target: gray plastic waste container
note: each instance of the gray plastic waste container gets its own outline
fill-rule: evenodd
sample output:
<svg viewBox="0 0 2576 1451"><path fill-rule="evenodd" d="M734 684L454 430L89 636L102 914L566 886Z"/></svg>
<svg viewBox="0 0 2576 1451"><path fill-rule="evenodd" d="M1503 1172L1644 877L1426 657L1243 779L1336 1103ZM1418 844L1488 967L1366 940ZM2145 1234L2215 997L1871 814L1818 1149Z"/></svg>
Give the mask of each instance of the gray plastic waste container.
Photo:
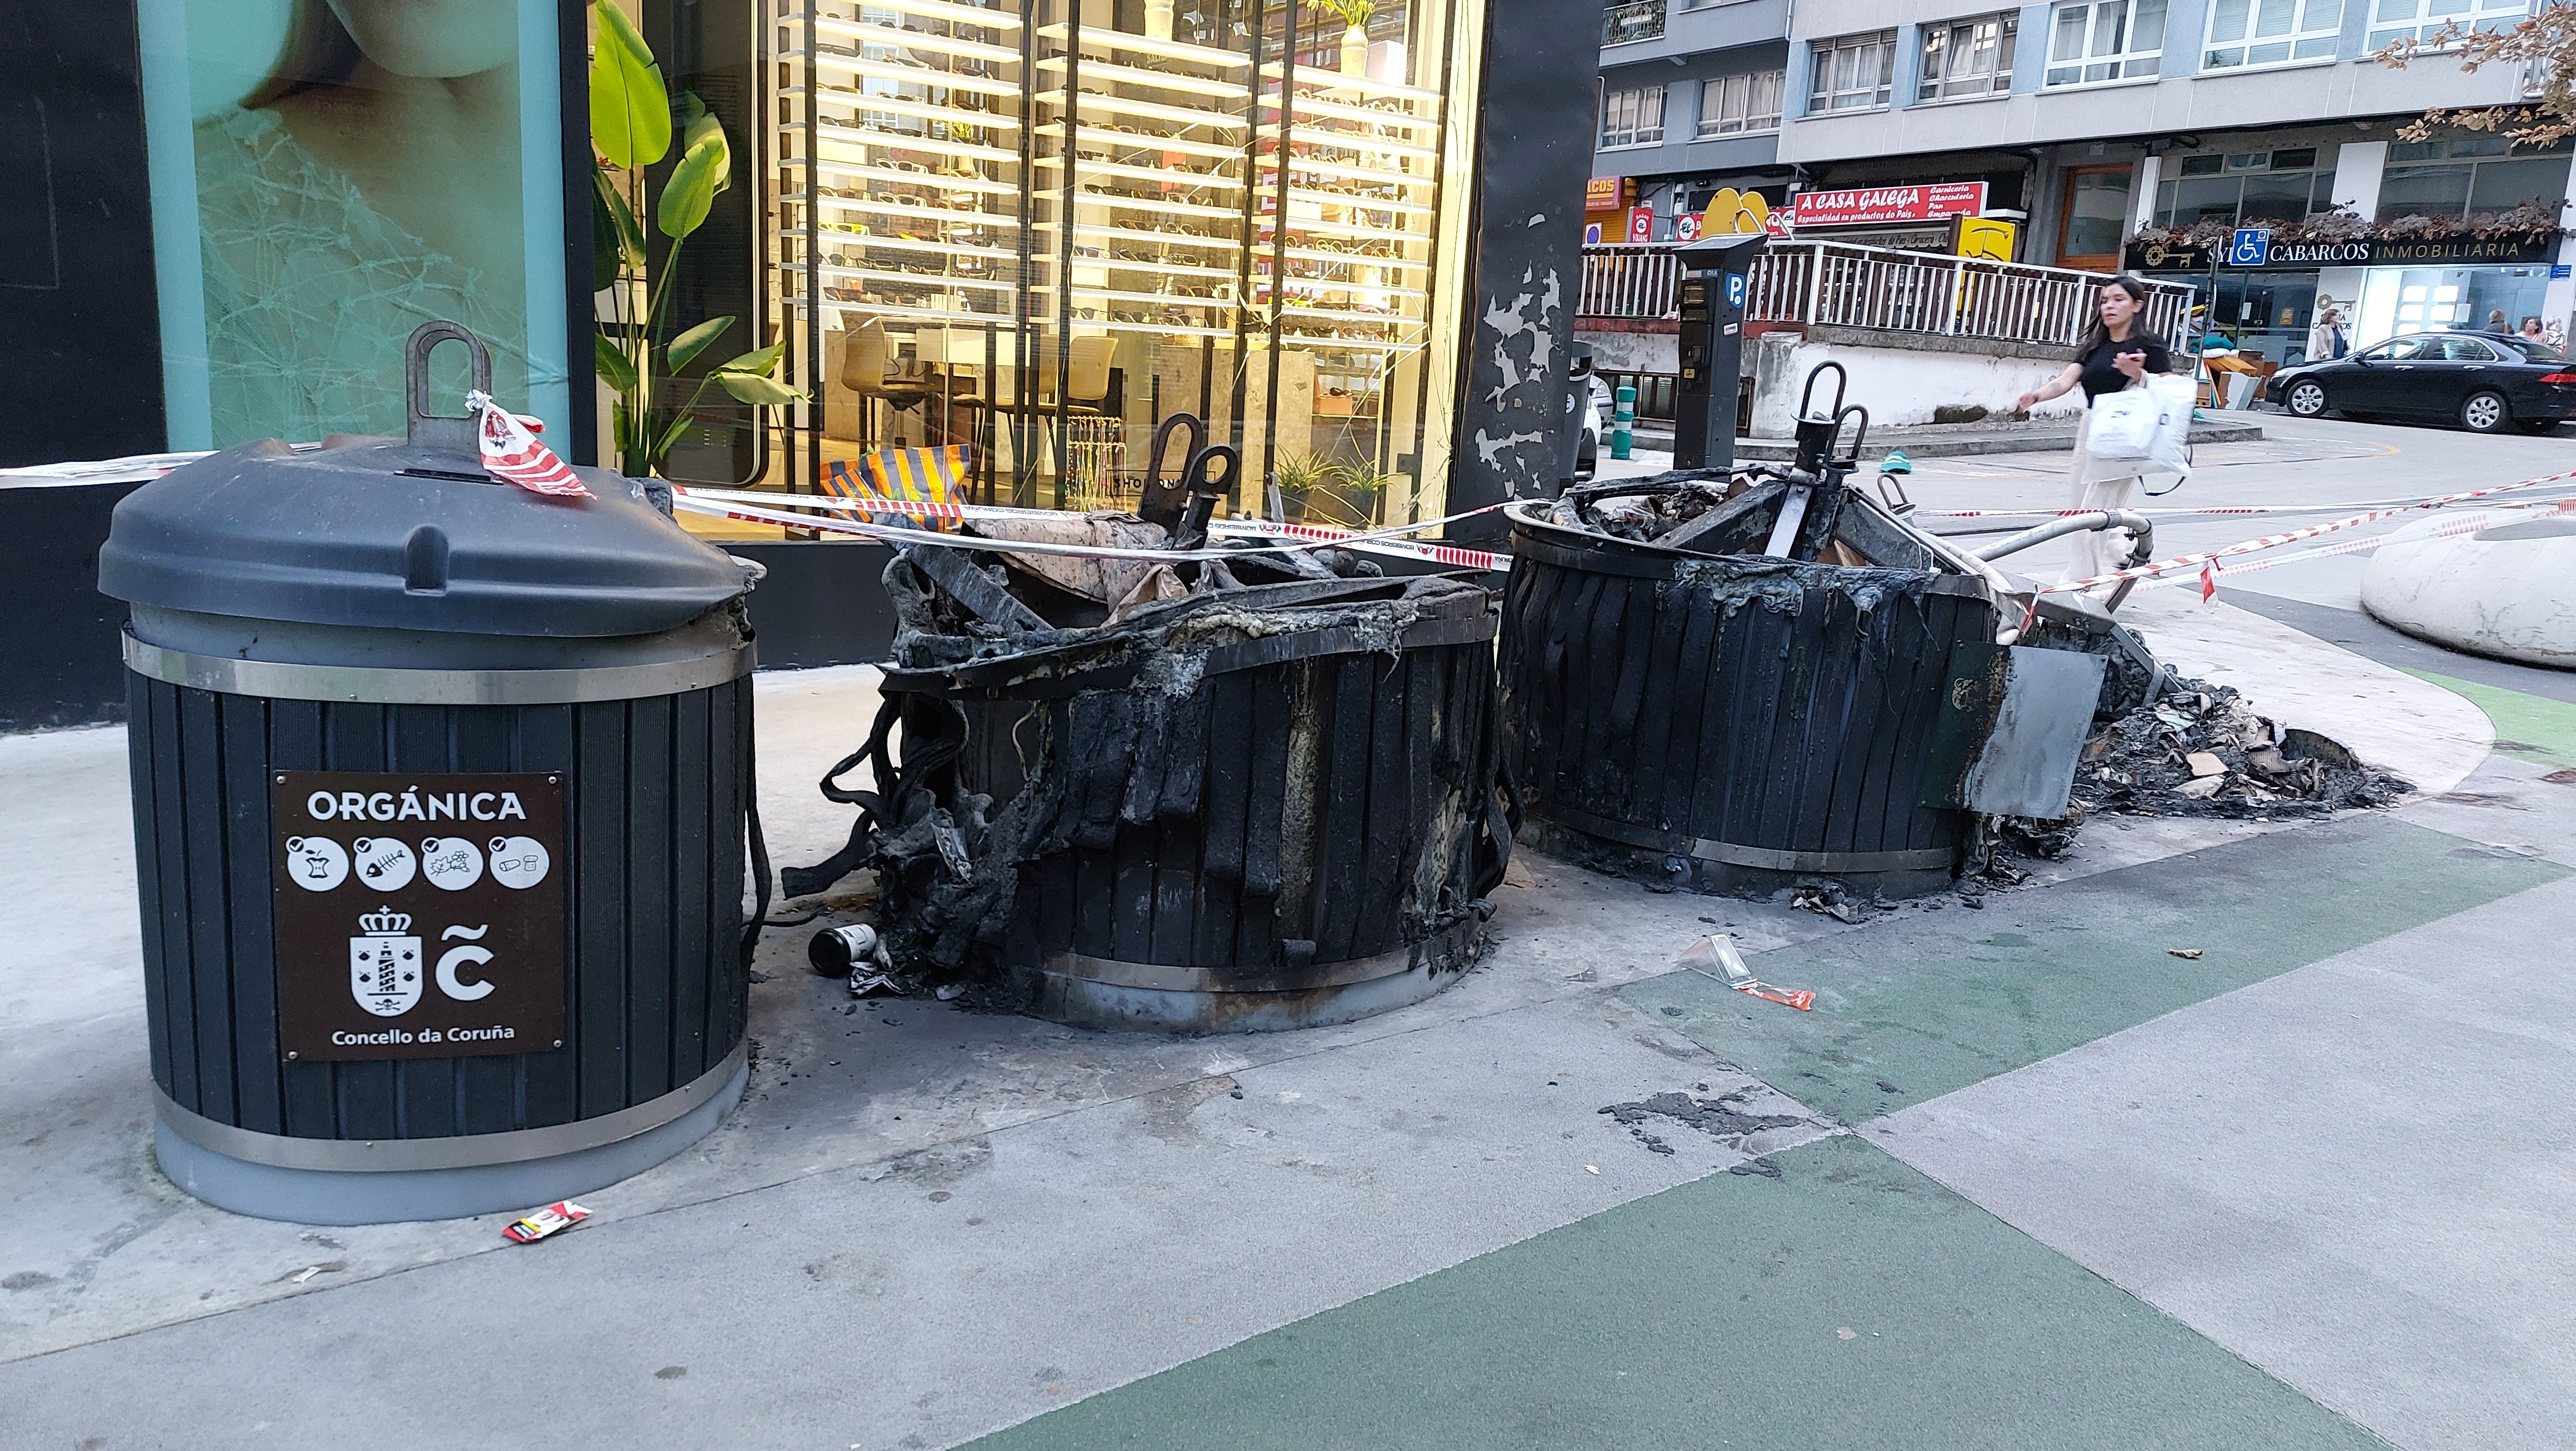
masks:
<svg viewBox="0 0 2576 1451"><path fill-rule="evenodd" d="M541 497L484 473L469 420L426 416L425 358L443 339L464 341L487 388L488 356L461 328L431 323L412 338L410 436L301 452L273 440L229 449L175 471L121 503L99 565L102 590L129 603L130 752L158 1156L176 1183L218 1206L263 1217L337 1224L461 1216L530 1207L617 1181L669 1156L714 1126L745 1084L744 846L752 720L746 566L676 528L629 479L579 469L594 498Z"/></svg>

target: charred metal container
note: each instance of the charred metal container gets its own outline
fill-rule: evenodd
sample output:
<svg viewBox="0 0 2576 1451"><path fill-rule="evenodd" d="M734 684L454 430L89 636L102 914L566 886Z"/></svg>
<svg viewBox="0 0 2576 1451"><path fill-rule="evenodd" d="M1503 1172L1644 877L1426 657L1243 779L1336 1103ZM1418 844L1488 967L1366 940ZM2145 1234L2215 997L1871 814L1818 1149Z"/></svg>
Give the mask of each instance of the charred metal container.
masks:
<svg viewBox="0 0 2576 1451"><path fill-rule="evenodd" d="M160 1164L181 1187L228 1210L315 1224L431 1219L519 1209L600 1187L664 1160L713 1127L745 1085L744 833L750 776L752 648L741 605L752 571L675 527L632 480L582 468L592 498L539 497L484 473L469 419L431 417L416 385L410 440L363 439L314 451L252 443L189 464L122 501L101 560L101 589L132 604L125 642L143 972ZM414 338L415 379L434 344L470 338L436 323Z"/></svg>
<svg viewBox="0 0 2576 1451"><path fill-rule="evenodd" d="M883 685L886 712L865 752L883 789L863 800L878 823L871 854L882 895L880 917L896 968L918 980L968 982L986 1001L1077 1024L1179 1031L1270 1030L1341 1022L1415 1001L1444 987L1473 963L1513 833L1498 772L1493 596L1475 584L1438 577L1310 579L1186 593L1093 628L1032 630L1001 641L958 632L945 596L906 558L887 573L906 627ZM900 721L901 763L886 745Z"/></svg>
<svg viewBox="0 0 2576 1451"><path fill-rule="evenodd" d="M1924 803L1943 789L1931 749L1956 644L1996 640L1995 595L1971 562L1910 531L1875 501L1838 487L1801 496L1794 481L1731 481L1726 473L1693 472L1575 492L1559 502L1512 505L1514 552L1501 653L1508 766L1521 791L1531 844L1659 885L1754 896L1820 876L1897 897L1950 882L1968 839L1969 814Z"/></svg>

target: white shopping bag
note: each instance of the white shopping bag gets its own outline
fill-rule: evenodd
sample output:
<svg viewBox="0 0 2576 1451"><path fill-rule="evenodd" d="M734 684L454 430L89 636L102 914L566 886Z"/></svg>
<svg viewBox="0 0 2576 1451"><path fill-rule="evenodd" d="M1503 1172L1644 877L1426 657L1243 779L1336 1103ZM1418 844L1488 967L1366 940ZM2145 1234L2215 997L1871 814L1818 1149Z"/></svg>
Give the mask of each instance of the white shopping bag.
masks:
<svg viewBox="0 0 2576 1451"><path fill-rule="evenodd" d="M2093 403L2081 467L2088 478L2105 479L2163 473L2188 477L2187 443L2196 390L2189 378L2160 373L2129 389L2101 396Z"/></svg>

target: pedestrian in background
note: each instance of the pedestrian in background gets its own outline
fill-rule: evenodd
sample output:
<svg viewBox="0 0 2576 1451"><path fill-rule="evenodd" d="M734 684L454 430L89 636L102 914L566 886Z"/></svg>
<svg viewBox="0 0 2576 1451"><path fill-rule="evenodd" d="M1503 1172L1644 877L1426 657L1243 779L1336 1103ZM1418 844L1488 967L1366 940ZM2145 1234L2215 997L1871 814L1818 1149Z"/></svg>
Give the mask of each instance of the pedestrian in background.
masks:
<svg viewBox="0 0 2576 1451"><path fill-rule="evenodd" d="M2331 307L2321 311L2309 333L2306 360L2311 363L2329 361L2343 357L2348 351L2348 339L2341 324L2339 312Z"/></svg>
<svg viewBox="0 0 2576 1451"><path fill-rule="evenodd" d="M2507 317L2502 309L2491 309L2484 331L2493 334L2503 335L2510 334L2512 330Z"/></svg>
<svg viewBox="0 0 2576 1451"><path fill-rule="evenodd" d="M2045 387L2021 394L2016 407L2021 412L2082 387L2087 407L2076 438L2070 507L2081 510L2123 509L2133 502L2141 480L2135 472L2117 477L2096 477L2088 446L2094 402L2103 395L2142 385L2149 373L2170 373L2173 361L2164 342L2141 331L2139 318L2149 295L2144 282L2122 274L2099 288L2096 319L2076 359ZM2097 577L2121 566L2131 552L2133 536L2125 528L2073 534L2074 556L2061 581Z"/></svg>
<svg viewBox="0 0 2576 1451"><path fill-rule="evenodd" d="M2552 336L2553 329L2544 326L2541 319L2536 316L2526 316L2523 320L2518 334L2524 341L2554 348L2561 348L2563 335Z"/></svg>

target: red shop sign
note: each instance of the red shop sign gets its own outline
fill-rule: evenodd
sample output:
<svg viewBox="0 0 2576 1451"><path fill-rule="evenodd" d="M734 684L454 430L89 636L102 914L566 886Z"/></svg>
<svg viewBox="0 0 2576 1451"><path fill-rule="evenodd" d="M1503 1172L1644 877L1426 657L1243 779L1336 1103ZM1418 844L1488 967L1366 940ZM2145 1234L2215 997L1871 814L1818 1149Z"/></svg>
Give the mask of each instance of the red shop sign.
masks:
<svg viewBox="0 0 2576 1451"><path fill-rule="evenodd" d="M1981 213L1986 207L1988 183L1974 182L1841 190L1800 192L1794 199L1793 221L1797 227L1932 222Z"/></svg>

